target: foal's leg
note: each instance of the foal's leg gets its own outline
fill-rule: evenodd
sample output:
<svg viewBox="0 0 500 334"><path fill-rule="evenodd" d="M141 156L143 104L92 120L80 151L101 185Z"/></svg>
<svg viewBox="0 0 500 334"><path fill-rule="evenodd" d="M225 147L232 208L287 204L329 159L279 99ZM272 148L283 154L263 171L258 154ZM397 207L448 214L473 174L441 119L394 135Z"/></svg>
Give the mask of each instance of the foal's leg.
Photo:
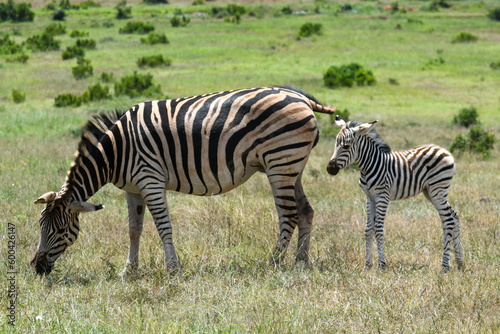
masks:
<svg viewBox="0 0 500 334"><path fill-rule="evenodd" d="M449 270L450 244L453 239L456 261L457 265L460 269L463 263L463 257L460 236L460 232L458 216L454 210L452 209L447 200L447 188L430 188L423 194L430 200L437 210L440 216L442 223L444 241L442 265L443 270Z"/></svg>
<svg viewBox="0 0 500 334"><path fill-rule="evenodd" d="M304 193L301 182L302 172L297 179L295 186L295 198L297 205L299 218L298 227L298 242L297 249L296 262L303 261L301 262L307 263L309 258L309 254L310 236L312 225L312 221L314 216L314 212L307 199Z"/></svg>
<svg viewBox="0 0 500 334"><path fill-rule="evenodd" d="M375 221L374 225L375 237L377 243L378 259L378 268L386 268L386 263L384 255L383 243L384 225L385 218L389 202L389 194L384 192L384 193L378 195L375 200L376 204L375 205L376 209L375 214Z"/></svg>
<svg viewBox="0 0 500 334"><path fill-rule="evenodd" d="M371 268L373 264L372 262L373 254L373 240L375 232L374 226L375 222L375 213L376 209L375 206L375 202L368 197L366 203L367 213L367 219L365 231L366 252L365 271Z"/></svg>
<svg viewBox="0 0 500 334"><path fill-rule="evenodd" d="M137 269L139 264L139 243L143 227L143 223L144 215L146 207L143 198L139 195L130 193L126 193L129 217L129 234L130 242L128 259L125 268L122 273L122 276L127 274L127 272L132 271Z"/></svg>

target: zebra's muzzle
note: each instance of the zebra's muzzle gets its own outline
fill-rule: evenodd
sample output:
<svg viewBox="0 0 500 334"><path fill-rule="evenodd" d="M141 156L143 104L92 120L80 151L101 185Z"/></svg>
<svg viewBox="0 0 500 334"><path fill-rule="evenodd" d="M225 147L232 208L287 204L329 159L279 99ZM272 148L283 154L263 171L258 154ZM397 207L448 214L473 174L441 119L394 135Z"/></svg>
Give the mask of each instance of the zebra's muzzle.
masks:
<svg viewBox="0 0 500 334"><path fill-rule="evenodd" d="M332 175L337 175L340 169L336 162L337 161L331 160L328 165L327 168L327 172Z"/></svg>
<svg viewBox="0 0 500 334"><path fill-rule="evenodd" d="M30 262L30 266L35 268L35 270L38 275L42 275L44 274L48 275L51 271L52 269L52 265L50 265L47 257L47 253L46 252L42 252L40 253L36 253L34 259Z"/></svg>

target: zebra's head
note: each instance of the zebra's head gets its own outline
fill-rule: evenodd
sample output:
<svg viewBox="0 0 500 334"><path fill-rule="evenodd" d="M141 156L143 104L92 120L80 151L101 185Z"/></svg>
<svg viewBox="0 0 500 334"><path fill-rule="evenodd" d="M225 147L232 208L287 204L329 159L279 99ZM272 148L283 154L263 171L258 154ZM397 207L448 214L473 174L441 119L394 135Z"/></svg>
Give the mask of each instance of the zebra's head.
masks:
<svg viewBox="0 0 500 334"><path fill-rule="evenodd" d="M341 128L336 138L335 150L327 166L327 172L332 175L336 175L341 169L356 161L357 155L357 142L360 137L370 132L377 122L365 123L356 122L354 121L346 123L340 116L336 115L335 120L336 125Z"/></svg>
<svg viewBox="0 0 500 334"><path fill-rule="evenodd" d="M103 206L85 202L80 202L69 199L65 199L54 192L50 192L43 195L33 203L40 204L46 204L41 213L40 224L41 234L37 251L30 265L35 268L36 272L40 275L50 273L56 260L65 250L69 246L75 242L79 233L79 221L78 217L80 212L86 212L100 210Z"/></svg>

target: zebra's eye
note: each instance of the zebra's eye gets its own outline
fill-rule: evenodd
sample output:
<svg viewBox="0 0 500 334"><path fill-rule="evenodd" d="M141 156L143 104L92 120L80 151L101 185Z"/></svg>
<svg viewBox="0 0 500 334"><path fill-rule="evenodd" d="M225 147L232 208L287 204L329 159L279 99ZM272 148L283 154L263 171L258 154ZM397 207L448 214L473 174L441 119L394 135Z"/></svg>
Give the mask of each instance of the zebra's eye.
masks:
<svg viewBox="0 0 500 334"><path fill-rule="evenodd" d="M342 148L346 150L349 149L350 145L343 145L343 147Z"/></svg>

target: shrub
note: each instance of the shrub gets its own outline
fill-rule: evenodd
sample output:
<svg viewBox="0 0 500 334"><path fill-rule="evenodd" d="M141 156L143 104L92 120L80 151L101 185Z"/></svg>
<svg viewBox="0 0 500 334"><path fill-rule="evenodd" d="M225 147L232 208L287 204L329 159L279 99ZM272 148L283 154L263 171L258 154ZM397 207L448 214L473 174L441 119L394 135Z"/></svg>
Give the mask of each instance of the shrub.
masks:
<svg viewBox="0 0 500 334"><path fill-rule="evenodd" d="M60 46L60 41L56 40L53 36L45 32L40 35L36 35L29 37L26 41L27 48L36 51L48 51L59 50Z"/></svg>
<svg viewBox="0 0 500 334"><path fill-rule="evenodd" d="M65 94L62 94L56 97L55 100L55 107L61 107L72 106L77 107L81 105L82 103L82 99L78 96L73 95L69 93Z"/></svg>
<svg viewBox="0 0 500 334"><path fill-rule="evenodd" d="M355 82L358 86L369 85L374 85L376 81L372 72L372 71L364 69L363 67L356 63L352 63L348 65L336 66L331 66L323 76L324 82L325 85L330 88L343 87L352 87Z"/></svg>
<svg viewBox="0 0 500 334"><path fill-rule="evenodd" d="M13 62L26 63L29 58L29 56L25 54L19 54L19 55L7 58L6 57L6 62Z"/></svg>
<svg viewBox="0 0 500 334"><path fill-rule="evenodd" d="M460 32L452 41L452 43L470 43L477 42L478 38L478 37L471 34L470 33Z"/></svg>
<svg viewBox="0 0 500 334"><path fill-rule="evenodd" d="M96 49L96 41L92 39L77 39L76 42L76 47L78 47L86 49Z"/></svg>
<svg viewBox="0 0 500 334"><path fill-rule="evenodd" d="M89 77L93 75L93 68L91 65L91 61L82 57L78 57L77 60L77 66L73 67L72 68L72 73L75 79L79 80L82 79Z"/></svg>
<svg viewBox="0 0 500 334"><path fill-rule="evenodd" d="M17 53L22 52L22 46L21 44L17 44L15 41L10 39L9 35L5 35L2 37L0 37L0 54L13 54Z"/></svg>
<svg viewBox="0 0 500 334"><path fill-rule="evenodd" d="M127 19L131 17L131 7L118 6L117 8L116 6L117 12L116 19Z"/></svg>
<svg viewBox="0 0 500 334"><path fill-rule="evenodd" d="M148 37L142 38L140 39L141 43L146 44L152 45L157 44L168 44L169 42L165 34L162 34L151 32L146 36Z"/></svg>
<svg viewBox="0 0 500 334"><path fill-rule="evenodd" d="M25 93L19 90L15 89L13 89L12 92L12 98L15 103L21 103L25 101Z"/></svg>
<svg viewBox="0 0 500 334"><path fill-rule="evenodd" d="M132 22L128 22L125 26L125 27L119 29L119 33L122 34L131 34L135 33L140 34L146 34L150 32L155 30L155 28L152 24L146 23L144 23L140 21L136 21Z"/></svg>
<svg viewBox="0 0 500 334"><path fill-rule="evenodd" d="M172 27L185 27L190 21L190 19L183 15L181 16L174 15L170 21Z"/></svg>
<svg viewBox="0 0 500 334"><path fill-rule="evenodd" d="M102 72L101 75L100 80L104 82L109 83L114 81L114 74L111 72Z"/></svg>
<svg viewBox="0 0 500 334"><path fill-rule="evenodd" d="M476 108L472 106L470 107L461 109L458 114L453 117L453 124L463 126L467 128L471 126L472 125L479 124L479 119L478 121L479 116Z"/></svg>
<svg viewBox="0 0 500 334"><path fill-rule="evenodd" d="M60 23L53 23L45 27L44 31L48 34L52 35L53 36L59 35L63 35L66 33L66 29L65 26Z"/></svg>
<svg viewBox="0 0 500 334"><path fill-rule="evenodd" d="M68 47L67 48L62 54L62 59L65 60L75 58L83 58L85 54L85 53L84 49L75 45L76 46L72 46Z"/></svg>
<svg viewBox="0 0 500 334"><path fill-rule="evenodd" d="M52 19L56 21L64 21L66 15L65 11L61 9L62 10L55 11L53 14Z"/></svg>
<svg viewBox="0 0 500 334"><path fill-rule="evenodd" d="M288 5L284 7L281 10L281 14L286 15L291 15L293 12L292 8Z"/></svg>
<svg viewBox="0 0 500 334"><path fill-rule="evenodd" d="M88 36L88 32L86 32L78 30L74 30L70 33L70 37L73 38Z"/></svg>
<svg viewBox="0 0 500 334"><path fill-rule="evenodd" d="M135 71L134 74L130 76L126 76L122 78L120 82L115 83L114 88L115 94L116 96L125 95L132 97L145 96L157 96L162 95L161 91L161 87L153 84L153 76L150 74L139 74Z"/></svg>
<svg viewBox="0 0 500 334"><path fill-rule="evenodd" d="M29 22L33 21L35 14L31 9L31 3L21 3L15 4L13 0L8 0L4 3L0 3L0 22L6 21L19 22Z"/></svg>
<svg viewBox="0 0 500 334"><path fill-rule="evenodd" d="M206 4L205 1L206 0L195 0L192 2L192 6L204 5Z"/></svg>
<svg viewBox="0 0 500 334"><path fill-rule="evenodd" d="M491 68L495 70L500 70L500 61L496 61L498 62L492 62L490 65Z"/></svg>
<svg viewBox="0 0 500 334"><path fill-rule="evenodd" d="M144 3L149 4L167 4L169 3L168 0L143 0Z"/></svg>
<svg viewBox="0 0 500 334"><path fill-rule="evenodd" d="M318 23L313 23L307 22L309 23L304 23L300 28L297 37L297 39L301 39L303 37L309 37L313 35L314 34L319 35L321 34L322 24Z"/></svg>
<svg viewBox="0 0 500 334"><path fill-rule="evenodd" d="M112 97L109 93L109 87L105 86L101 86L99 82L97 84L88 87L88 88L82 95L82 100L85 104L91 101L96 101L104 99L109 99Z"/></svg>
<svg viewBox="0 0 500 334"><path fill-rule="evenodd" d="M498 8L491 9L488 13L488 18L492 19L490 20L500 21L500 7L496 7Z"/></svg>
<svg viewBox="0 0 500 334"><path fill-rule="evenodd" d="M450 147L450 152L456 152L461 153L466 150L470 152L474 152L483 154L485 156L489 156L491 148L493 149L496 139L494 135L488 132L478 125L471 128L469 132L465 137L460 134L455 138Z"/></svg>
<svg viewBox="0 0 500 334"><path fill-rule="evenodd" d="M170 66L171 64L171 60L167 58L162 58L164 57L160 54L161 55L155 55L142 57L137 60L137 65L140 67L151 67Z"/></svg>

